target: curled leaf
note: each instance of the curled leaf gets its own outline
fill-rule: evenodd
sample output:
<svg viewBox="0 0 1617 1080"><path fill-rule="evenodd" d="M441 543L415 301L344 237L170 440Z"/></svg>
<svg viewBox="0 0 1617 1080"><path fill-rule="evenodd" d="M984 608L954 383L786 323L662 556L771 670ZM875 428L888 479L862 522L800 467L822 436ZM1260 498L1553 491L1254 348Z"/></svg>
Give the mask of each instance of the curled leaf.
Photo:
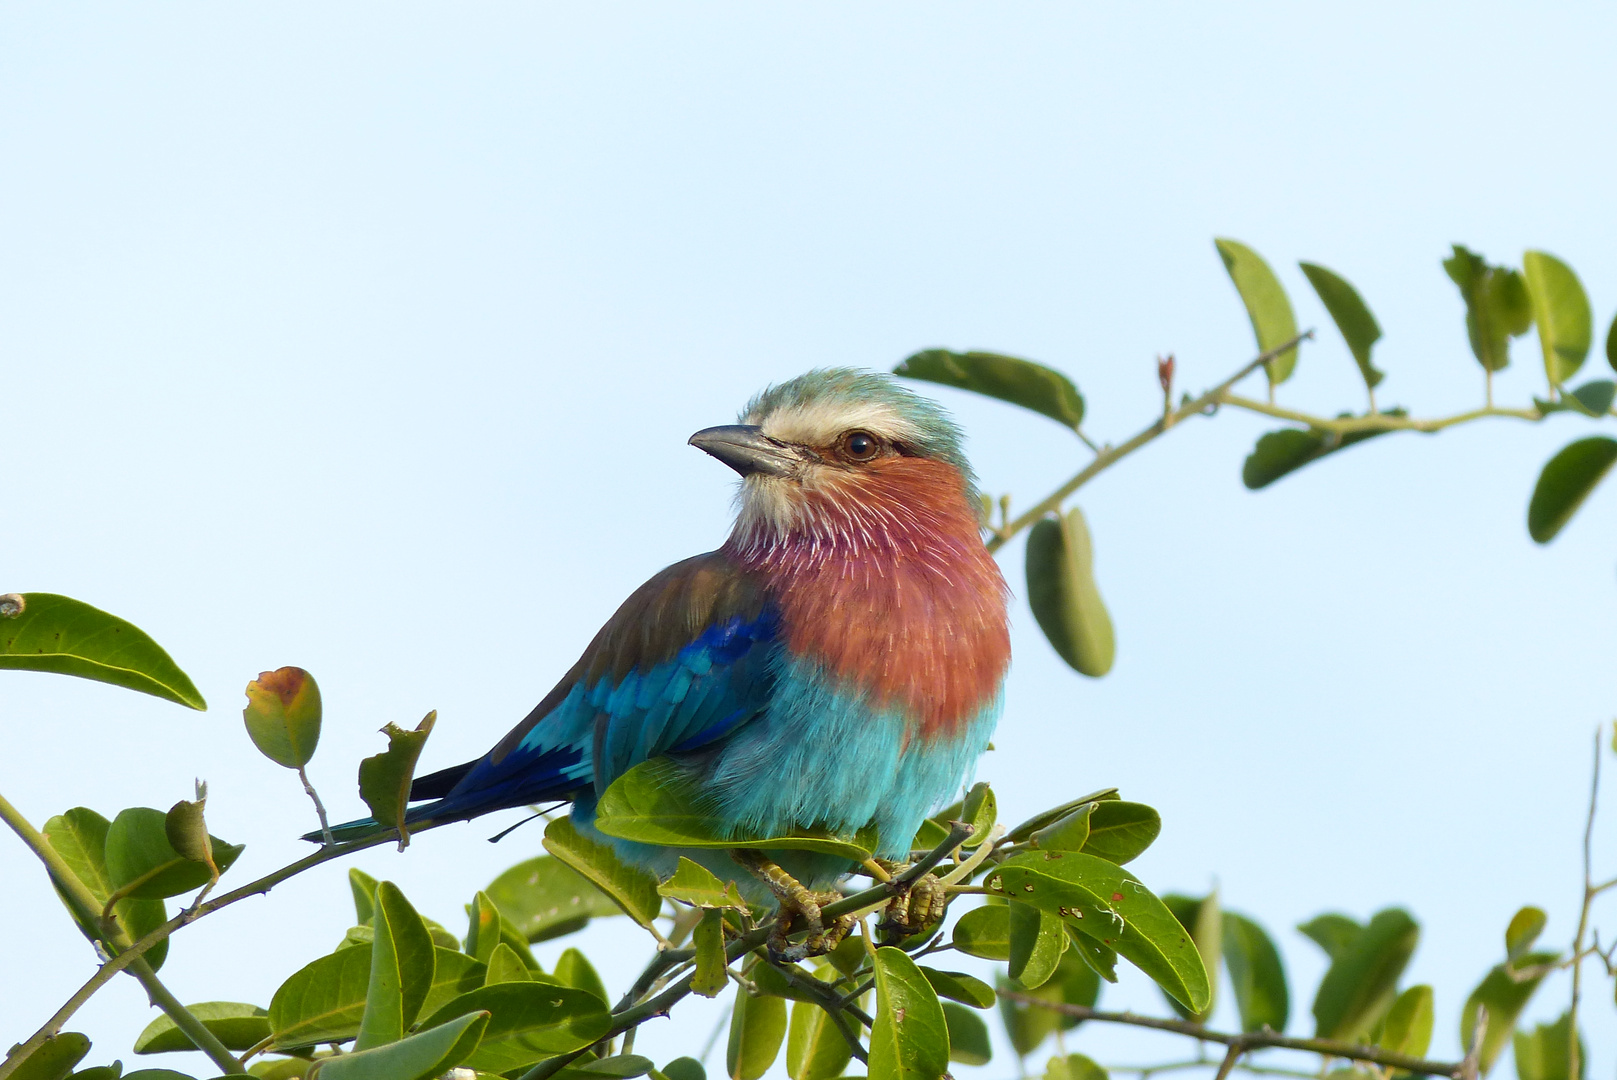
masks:
<svg viewBox="0 0 1617 1080"><path fill-rule="evenodd" d="M432 711L412 730L403 729L389 722L382 730L389 740L388 749L382 753L363 759L359 767L359 792L376 819L382 826L398 830L401 851L408 843L408 830L404 820L410 787L416 763L436 720L436 711Z"/></svg>

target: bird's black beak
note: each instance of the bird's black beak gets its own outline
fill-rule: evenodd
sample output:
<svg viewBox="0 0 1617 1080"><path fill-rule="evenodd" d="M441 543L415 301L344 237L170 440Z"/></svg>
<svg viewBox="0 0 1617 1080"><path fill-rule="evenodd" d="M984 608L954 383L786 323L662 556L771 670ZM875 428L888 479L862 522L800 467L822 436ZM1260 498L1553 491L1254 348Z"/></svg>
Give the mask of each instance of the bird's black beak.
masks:
<svg viewBox="0 0 1617 1080"><path fill-rule="evenodd" d="M723 425L700 430L689 438L689 444L702 450L730 467L743 477L755 474L781 477L793 474L803 462L801 455L792 447L769 438L755 425Z"/></svg>

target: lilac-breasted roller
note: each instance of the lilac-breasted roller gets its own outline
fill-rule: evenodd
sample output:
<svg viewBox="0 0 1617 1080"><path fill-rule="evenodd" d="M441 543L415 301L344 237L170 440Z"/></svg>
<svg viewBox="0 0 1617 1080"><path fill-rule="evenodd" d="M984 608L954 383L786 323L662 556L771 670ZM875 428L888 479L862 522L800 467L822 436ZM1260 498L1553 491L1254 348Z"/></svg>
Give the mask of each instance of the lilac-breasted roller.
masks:
<svg viewBox="0 0 1617 1080"><path fill-rule="evenodd" d="M626 600L547 696L484 757L416 779L407 821L419 828L537 803L572 801L572 819L582 833L614 844L621 856L667 876L683 854L727 877L723 851L672 850L613 840L593 829L596 800L629 767L658 756L677 761L736 838L767 838L801 826L850 833L873 823L879 830L881 856L903 859L924 817L958 793L990 739L1000 712L1009 654L1005 582L981 538L974 481L956 425L940 407L880 374L836 369L814 371L764 391L749 403L737 424L703 429L688 440L741 475L735 526L720 549L676 563L652 577ZM846 861L799 851L739 857L782 899L782 924L813 902L791 886L824 887L851 868ZM376 828L368 821L338 827L339 838Z"/></svg>

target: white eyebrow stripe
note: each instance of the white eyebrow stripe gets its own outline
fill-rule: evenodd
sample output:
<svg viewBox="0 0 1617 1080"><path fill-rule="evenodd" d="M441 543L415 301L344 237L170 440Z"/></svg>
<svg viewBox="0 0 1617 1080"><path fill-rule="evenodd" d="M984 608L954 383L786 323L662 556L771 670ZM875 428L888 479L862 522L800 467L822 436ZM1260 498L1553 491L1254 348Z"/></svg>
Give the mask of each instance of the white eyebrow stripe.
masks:
<svg viewBox="0 0 1617 1080"><path fill-rule="evenodd" d="M780 441L808 445L828 445L844 432L861 428L890 441L913 441L920 435L919 430L890 405L879 402L815 402L776 408L761 418L749 414L746 421L760 425L765 435Z"/></svg>

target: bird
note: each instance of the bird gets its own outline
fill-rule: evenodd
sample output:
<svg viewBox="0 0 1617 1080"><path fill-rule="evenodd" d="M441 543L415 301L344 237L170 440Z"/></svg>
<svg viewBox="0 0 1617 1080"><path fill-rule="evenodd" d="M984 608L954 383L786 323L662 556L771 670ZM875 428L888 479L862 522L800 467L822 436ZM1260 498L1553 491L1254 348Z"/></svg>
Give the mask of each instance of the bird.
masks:
<svg viewBox="0 0 1617 1080"><path fill-rule="evenodd" d="M752 398L735 423L701 429L688 442L740 474L733 527L720 548L670 565L632 592L540 703L483 757L414 779L406 821L412 832L513 807L568 802L579 833L615 848L619 857L667 878L684 855L724 876L725 849L670 849L618 840L594 829L596 803L614 780L639 763L661 757L674 761L736 839L765 839L808 827L848 834L875 825L879 858L901 864L921 823L968 784L1000 718L1010 654L1006 583L984 542L975 477L964 453L962 431L942 407L880 372L826 367L769 387ZM825 889L854 869L847 859L807 851L729 851L748 871L749 895L774 895L780 910L771 950L789 954L785 930L801 914L812 933L796 957L828 948L817 910ZM333 827L338 841L375 833L374 818Z"/></svg>

